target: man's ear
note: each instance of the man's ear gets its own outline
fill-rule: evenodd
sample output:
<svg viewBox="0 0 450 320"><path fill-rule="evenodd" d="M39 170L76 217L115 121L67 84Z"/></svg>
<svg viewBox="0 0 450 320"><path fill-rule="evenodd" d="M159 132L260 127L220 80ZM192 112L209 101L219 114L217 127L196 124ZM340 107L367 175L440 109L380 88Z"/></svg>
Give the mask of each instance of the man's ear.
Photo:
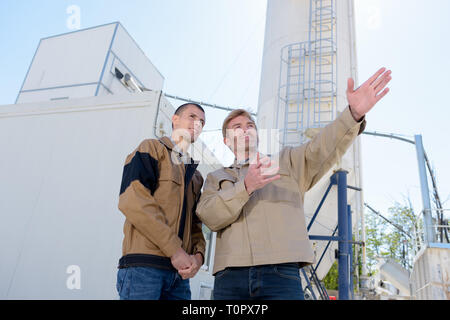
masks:
<svg viewBox="0 0 450 320"><path fill-rule="evenodd" d="M176 114L175 113L172 117L172 126L173 130L175 128L175 124L178 124L179 116Z"/></svg>
<svg viewBox="0 0 450 320"><path fill-rule="evenodd" d="M228 137L224 137L223 141L226 146L233 152L234 152L233 148L233 144L232 140L233 142L232 138L231 138L227 136Z"/></svg>

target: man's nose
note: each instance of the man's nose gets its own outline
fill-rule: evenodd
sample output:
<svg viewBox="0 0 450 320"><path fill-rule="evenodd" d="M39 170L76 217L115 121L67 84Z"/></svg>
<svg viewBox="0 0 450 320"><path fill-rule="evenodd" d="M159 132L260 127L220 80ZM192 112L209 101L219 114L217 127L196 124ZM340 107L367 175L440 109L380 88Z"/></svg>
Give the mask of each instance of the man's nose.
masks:
<svg viewBox="0 0 450 320"><path fill-rule="evenodd" d="M194 129L199 130L203 129L202 128L202 123L199 121L194 121Z"/></svg>

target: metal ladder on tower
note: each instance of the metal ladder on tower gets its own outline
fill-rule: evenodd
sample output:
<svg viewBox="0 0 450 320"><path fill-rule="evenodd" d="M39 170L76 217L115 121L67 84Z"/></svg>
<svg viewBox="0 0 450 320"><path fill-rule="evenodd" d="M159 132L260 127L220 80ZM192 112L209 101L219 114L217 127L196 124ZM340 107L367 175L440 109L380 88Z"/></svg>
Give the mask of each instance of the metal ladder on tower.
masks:
<svg viewBox="0 0 450 320"><path fill-rule="evenodd" d="M309 41L291 44L282 48L281 53L280 77L279 82L277 117L276 121L278 126L282 128L282 144L286 146L295 146L304 143L311 135L308 131L323 127L334 120L336 113L337 85L337 73L336 60L337 56L336 33L336 0L310 0Z"/></svg>
<svg viewBox="0 0 450 320"><path fill-rule="evenodd" d="M286 75L286 83L284 87L284 95L283 99L285 112L284 113L283 140L283 145L297 145L301 140L301 129L305 118L304 115L305 89L308 86L308 82L307 75L305 71L307 64L308 47L307 43L298 43L286 47L282 55L282 63L285 63Z"/></svg>
<svg viewBox="0 0 450 320"><path fill-rule="evenodd" d="M337 48L336 41L337 37L336 12L336 0L310 0L310 26L311 66L313 70L310 74L314 89L313 102L313 117L309 127L315 128L319 128L323 127L334 120L336 111L337 85Z"/></svg>

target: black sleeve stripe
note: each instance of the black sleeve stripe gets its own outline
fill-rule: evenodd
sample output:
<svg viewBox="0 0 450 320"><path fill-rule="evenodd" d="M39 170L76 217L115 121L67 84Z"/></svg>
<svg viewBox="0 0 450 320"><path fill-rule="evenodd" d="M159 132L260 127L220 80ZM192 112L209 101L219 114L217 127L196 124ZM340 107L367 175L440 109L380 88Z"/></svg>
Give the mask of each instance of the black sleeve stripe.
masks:
<svg viewBox="0 0 450 320"><path fill-rule="evenodd" d="M145 187L150 190L152 196L157 187L159 175L158 161L152 157L147 153L141 153L137 151L132 159L124 168L120 192L121 195L127 189L131 182L137 180Z"/></svg>

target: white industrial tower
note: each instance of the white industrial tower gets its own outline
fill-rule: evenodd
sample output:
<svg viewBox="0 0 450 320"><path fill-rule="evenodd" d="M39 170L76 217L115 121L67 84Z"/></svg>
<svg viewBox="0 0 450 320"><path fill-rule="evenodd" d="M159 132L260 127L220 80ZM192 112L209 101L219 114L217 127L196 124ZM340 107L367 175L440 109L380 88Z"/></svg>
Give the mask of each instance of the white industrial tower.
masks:
<svg viewBox="0 0 450 320"><path fill-rule="evenodd" d="M353 10L353 0L268 0L267 16L258 109L258 127L265 129L278 129L281 143L292 146L302 144L315 135L319 128L323 127L335 119L337 115L347 107L346 90L347 78L352 77L357 83L356 74L357 66L355 50L355 39ZM316 186L305 195L305 213L307 220L312 217L327 188L332 172L339 169L348 171L348 185L362 188L361 173L360 144L359 137L341 160ZM336 228L337 222L336 190L331 190L311 229L310 234L330 236ZM361 223L363 204L362 191L349 190L348 197L352 209L354 226L356 230ZM336 243L332 243L316 271L320 280L324 277L335 260ZM314 241L313 246L318 260L325 248L326 241ZM360 235L356 231L358 241Z"/></svg>

